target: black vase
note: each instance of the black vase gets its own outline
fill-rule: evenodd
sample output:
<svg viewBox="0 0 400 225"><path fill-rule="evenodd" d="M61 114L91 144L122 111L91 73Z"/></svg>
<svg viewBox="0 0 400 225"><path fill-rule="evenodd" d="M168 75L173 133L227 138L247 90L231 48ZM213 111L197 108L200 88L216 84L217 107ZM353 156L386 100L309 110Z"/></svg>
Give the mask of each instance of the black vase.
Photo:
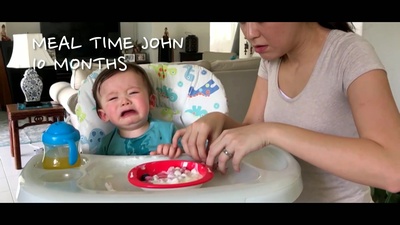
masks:
<svg viewBox="0 0 400 225"><path fill-rule="evenodd" d="M190 53L197 53L198 51L198 37L195 35L188 35L185 39L185 52Z"/></svg>

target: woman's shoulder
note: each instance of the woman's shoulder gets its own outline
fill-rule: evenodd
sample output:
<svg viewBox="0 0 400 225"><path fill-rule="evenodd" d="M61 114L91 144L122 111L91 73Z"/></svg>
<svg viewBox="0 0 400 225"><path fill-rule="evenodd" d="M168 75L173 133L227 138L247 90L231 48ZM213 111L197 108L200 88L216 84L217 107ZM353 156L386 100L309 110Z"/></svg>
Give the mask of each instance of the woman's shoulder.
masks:
<svg viewBox="0 0 400 225"><path fill-rule="evenodd" d="M339 30L332 30L329 35L327 42L325 46L325 54L330 55L330 59L332 57L338 58L339 62L349 61L348 60L352 61L357 60L361 58L368 61L372 59L376 60L377 56L375 50L371 43L363 37L356 33L350 32L346 32Z"/></svg>
<svg viewBox="0 0 400 225"><path fill-rule="evenodd" d="M342 48L346 49L353 46L359 46L359 47L368 45L369 46L371 45L370 44L365 38L358 34L353 32L346 32L339 30L331 30L330 34L329 35L328 42L329 44L334 46L337 48Z"/></svg>

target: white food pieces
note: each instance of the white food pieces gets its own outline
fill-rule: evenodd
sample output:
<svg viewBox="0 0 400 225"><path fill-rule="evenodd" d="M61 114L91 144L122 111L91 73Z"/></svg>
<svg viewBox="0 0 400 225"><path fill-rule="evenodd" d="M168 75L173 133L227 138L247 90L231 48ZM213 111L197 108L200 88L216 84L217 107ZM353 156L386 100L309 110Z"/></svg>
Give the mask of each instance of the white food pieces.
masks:
<svg viewBox="0 0 400 225"><path fill-rule="evenodd" d="M108 191L117 191L111 186L113 185L109 182L107 182L106 181L105 186Z"/></svg>
<svg viewBox="0 0 400 225"><path fill-rule="evenodd" d="M201 178L201 174L199 173L197 169L195 169L189 170L185 168L175 167L171 166L173 167L169 167L167 171L164 171L156 175L152 176L152 179L148 179L148 181L154 184L174 184L188 182L196 180Z"/></svg>

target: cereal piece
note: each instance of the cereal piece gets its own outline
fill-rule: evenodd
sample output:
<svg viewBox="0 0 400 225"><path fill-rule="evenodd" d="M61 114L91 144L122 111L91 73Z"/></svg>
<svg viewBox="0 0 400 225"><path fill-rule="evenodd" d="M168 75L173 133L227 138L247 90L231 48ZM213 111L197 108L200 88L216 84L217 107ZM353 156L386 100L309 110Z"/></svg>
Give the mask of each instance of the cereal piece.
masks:
<svg viewBox="0 0 400 225"><path fill-rule="evenodd" d="M112 184L110 182L106 182L105 185L106 189L109 191L115 191L117 190L113 189Z"/></svg>

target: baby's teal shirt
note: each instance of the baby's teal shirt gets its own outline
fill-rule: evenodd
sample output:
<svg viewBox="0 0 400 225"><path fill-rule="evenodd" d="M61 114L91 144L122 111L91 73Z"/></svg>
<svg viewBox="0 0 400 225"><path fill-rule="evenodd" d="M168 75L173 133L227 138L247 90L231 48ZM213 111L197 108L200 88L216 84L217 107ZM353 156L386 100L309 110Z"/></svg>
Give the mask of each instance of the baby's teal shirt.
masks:
<svg viewBox="0 0 400 225"><path fill-rule="evenodd" d="M176 131L176 127L172 122L153 119L151 117L149 120L150 124L148 130L142 135L138 137L134 138L127 138L121 137L119 133L117 127L111 132L107 135L103 137L101 144L99 148L96 153L102 155L149 155L151 151L156 151L158 144L165 144L172 143L172 138Z"/></svg>

